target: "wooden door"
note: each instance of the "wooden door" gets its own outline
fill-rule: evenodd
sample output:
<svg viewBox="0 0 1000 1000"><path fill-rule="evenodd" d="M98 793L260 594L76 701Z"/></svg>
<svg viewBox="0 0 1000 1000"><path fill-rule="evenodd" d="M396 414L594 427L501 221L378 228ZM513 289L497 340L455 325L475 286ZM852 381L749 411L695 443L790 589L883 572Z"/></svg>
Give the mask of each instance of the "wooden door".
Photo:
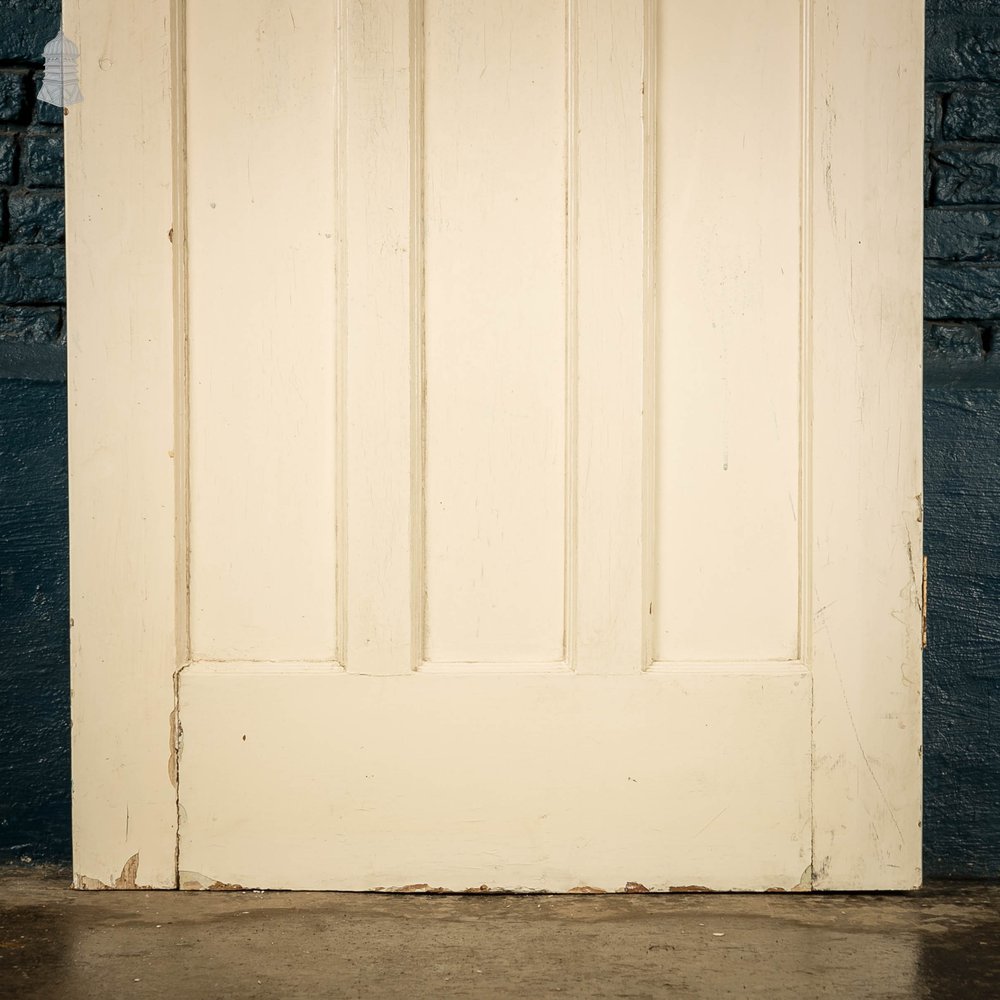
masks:
<svg viewBox="0 0 1000 1000"><path fill-rule="evenodd" d="M911 887L920 881L920 3L792 0L363 0L132 5L105 0L67 6L68 33L80 41L85 101L69 118L76 872L78 885L566 891Z"/></svg>

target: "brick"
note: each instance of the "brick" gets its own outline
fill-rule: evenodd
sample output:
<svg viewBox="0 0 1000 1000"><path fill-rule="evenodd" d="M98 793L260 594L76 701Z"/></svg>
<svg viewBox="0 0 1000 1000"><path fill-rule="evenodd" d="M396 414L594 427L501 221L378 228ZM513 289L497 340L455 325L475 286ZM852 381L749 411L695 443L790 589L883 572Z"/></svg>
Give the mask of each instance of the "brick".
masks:
<svg viewBox="0 0 1000 1000"><path fill-rule="evenodd" d="M937 260L972 261L1000 261L1000 210L993 210L948 208L933 208L925 210L925 258ZM13 221L14 200L12 195L11 204L11 217Z"/></svg>
<svg viewBox="0 0 1000 1000"><path fill-rule="evenodd" d="M61 133L55 132L27 134L22 141L21 172L21 182L29 187L62 187L64 183L63 162L63 141Z"/></svg>
<svg viewBox="0 0 1000 1000"><path fill-rule="evenodd" d="M61 309L50 307L29 307L0 305L0 341L26 343L50 343L59 341L62 327Z"/></svg>
<svg viewBox="0 0 1000 1000"><path fill-rule="evenodd" d="M969 14L947 10L936 13L928 12L926 40L926 74L930 81L981 81L1000 82L1000 13L995 4L973 8Z"/></svg>
<svg viewBox="0 0 1000 1000"><path fill-rule="evenodd" d="M17 123L26 121L30 113L31 100L29 87L30 79L25 71L14 69L0 70L0 121L6 122Z"/></svg>
<svg viewBox="0 0 1000 1000"><path fill-rule="evenodd" d="M62 190L46 191L36 191L19 189L9 195L10 243L31 243L58 244L63 242L65 230L64 196Z"/></svg>
<svg viewBox="0 0 1000 1000"><path fill-rule="evenodd" d="M971 16L996 16L995 0L926 0L925 9L928 16L943 17L951 17L960 15Z"/></svg>
<svg viewBox="0 0 1000 1000"><path fill-rule="evenodd" d="M41 62L44 45L59 31L61 5L60 0L4 0L0 7L0 60L27 60Z"/></svg>
<svg viewBox="0 0 1000 1000"><path fill-rule="evenodd" d="M987 264L960 264L954 265L927 263L924 269L924 316L930 320L1000 320L1000 266Z"/></svg>
<svg viewBox="0 0 1000 1000"><path fill-rule="evenodd" d="M960 91L953 93L946 101L943 119L943 135L946 140L972 140L991 141L1000 140L1000 88L990 88L989 90L972 92Z"/></svg>
<svg viewBox="0 0 1000 1000"><path fill-rule="evenodd" d="M985 359L984 336L986 332L983 327L973 324L930 324L926 325L924 339L925 362L940 359L950 361L981 361Z"/></svg>
<svg viewBox="0 0 1000 1000"><path fill-rule="evenodd" d="M941 101L941 95L933 92L927 92L925 96L925 142L933 142L937 135L937 129L938 119Z"/></svg>
<svg viewBox="0 0 1000 1000"><path fill-rule="evenodd" d="M14 184L17 179L17 144L15 135L0 133L0 184L9 185Z"/></svg>
<svg viewBox="0 0 1000 1000"><path fill-rule="evenodd" d="M43 101L35 100L31 123L46 126L62 126L64 122L64 109ZM34 85L37 92L41 85L41 74L38 74L37 81Z"/></svg>
<svg viewBox="0 0 1000 1000"><path fill-rule="evenodd" d="M931 156L931 164L935 179L933 195L937 203L955 205L1000 203L1000 148L984 148L971 150L939 149Z"/></svg>
<svg viewBox="0 0 1000 1000"><path fill-rule="evenodd" d="M56 304L65 302L65 256L62 247L16 246L0 247L0 302L11 304Z"/></svg>

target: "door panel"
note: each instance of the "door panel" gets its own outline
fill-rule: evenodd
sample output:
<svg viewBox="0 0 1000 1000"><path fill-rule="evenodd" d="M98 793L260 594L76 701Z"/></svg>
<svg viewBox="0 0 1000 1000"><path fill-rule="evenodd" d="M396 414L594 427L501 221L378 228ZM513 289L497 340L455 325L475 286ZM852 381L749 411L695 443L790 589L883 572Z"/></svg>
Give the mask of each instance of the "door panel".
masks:
<svg viewBox="0 0 1000 1000"><path fill-rule="evenodd" d="M193 4L188 11L188 265L190 436L190 594L192 655L197 659L326 660L335 658L338 640L336 542L338 494L336 337L336 191L333 174L337 83L335 10L329 5L302 2L280 10L263 0L255 0L236 13L223 4Z"/></svg>
<svg viewBox="0 0 1000 1000"><path fill-rule="evenodd" d="M458 0L431 0L424 8L421 96L422 196L422 284L424 396L422 448L425 532L425 610L423 659L430 662L555 662L564 660L567 469L567 358L573 331L568 327L567 256L568 159L566 0L498 0L487 4Z"/></svg>
<svg viewBox="0 0 1000 1000"><path fill-rule="evenodd" d="M798 0L710 0L704 3L670 0L659 5L657 223L656 566L654 656L657 661L784 660L799 656L801 350L803 270L802 255L804 169L802 12Z"/></svg>
<svg viewBox="0 0 1000 1000"><path fill-rule="evenodd" d="M712 889L804 889L810 882L809 741L810 680L797 668L767 675L708 671L618 676L438 674L372 678L306 668L294 673L245 666L195 665L183 674L180 711L184 722L180 886L191 890L226 886L337 889L620 891L641 886L655 892L694 886Z"/></svg>

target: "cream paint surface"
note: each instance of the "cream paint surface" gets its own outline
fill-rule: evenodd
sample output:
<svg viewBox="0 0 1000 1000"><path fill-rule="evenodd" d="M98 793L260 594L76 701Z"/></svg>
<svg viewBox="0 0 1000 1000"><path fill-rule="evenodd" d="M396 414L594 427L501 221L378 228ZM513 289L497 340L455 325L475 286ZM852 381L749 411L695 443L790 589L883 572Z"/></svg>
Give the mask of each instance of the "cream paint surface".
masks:
<svg viewBox="0 0 1000 1000"><path fill-rule="evenodd" d="M811 553L807 657L814 676L814 867L816 888L916 885L920 882L922 802L921 674L922 480L921 430L923 142L918 110L923 98L923 3L900 0L889 3L817 4L813 27L814 105L810 160L812 247L807 261L812 332L807 361L811 373L809 486ZM867 110L859 117L850 112L862 104Z"/></svg>
<svg viewBox="0 0 1000 1000"><path fill-rule="evenodd" d="M177 5L173 48L159 15L100 0L121 26L111 49L142 31L172 72L150 78L154 61L121 61L122 72L149 85L134 127L174 127L174 154L154 144L132 153L170 195L125 240L179 317L145 327L155 391L112 412L97 403L118 378L136 378L131 330L151 321L91 249L119 236L120 224L85 200L87 176L115 175L106 140L116 128L111 90L88 88L93 127L69 143L71 278L78 309L111 295L112 325L75 347L74 600L84 610L95 585L157 569L151 591L114 587L115 611L91 617L75 648L78 884L166 884L173 876L143 859L171 850L177 810L182 886L596 888L905 888L919 882L919 578L920 22L916 0L781 3L413 0ZM720 20L728 56L703 80L697 55ZM179 801L173 797L170 710L178 664ZM84 85L97 75L94 34L79 24ZM138 525L126 560L107 544L122 523ZM126 472L127 491L95 472L94 452ZM696 172L685 162L681 130L701 152ZM110 664L113 711L98 713Z"/></svg>
<svg viewBox="0 0 1000 1000"><path fill-rule="evenodd" d="M657 227L656 436L656 562L654 654L655 660L794 660L799 654L800 503L802 142L802 54L800 1L668 0L659 6Z"/></svg>
<svg viewBox="0 0 1000 1000"><path fill-rule="evenodd" d="M332 659L337 654L337 376L337 226L333 164L335 149L336 22L334 5L301 2L279 7L264 0L243 1L238 14L227 4L190 4L187 16L189 294L190 490L190 583L192 655L200 659Z"/></svg>
<svg viewBox="0 0 1000 1000"><path fill-rule="evenodd" d="M175 313L174 174L177 112L169 87L172 65L167 4L130 6L126 16L112 17L112 5L66 1L63 29L81 45L80 82L87 99L71 109L66 119L67 289L71 331L68 335L73 843L76 886L174 888L176 881L175 671L187 658L179 556L183 549L183 513L177 485L177 461L184 455L177 431Z"/></svg>
<svg viewBox="0 0 1000 1000"><path fill-rule="evenodd" d="M426 0L424 8L423 154L424 214L423 226L424 482L426 620L423 659L430 661L542 662L564 660L566 517L566 361L571 330L567 318L567 69L565 0L494 0L490 3Z"/></svg>
<svg viewBox="0 0 1000 1000"><path fill-rule="evenodd" d="M423 675L367 679L310 667L291 674L237 666L193 665L182 676L181 705L185 736L181 854L182 888L209 888L215 883L248 887L340 889L407 888L623 891L630 881L654 891L695 885L713 889L808 888L811 829L806 789L809 779L809 678L800 668L770 675L691 672L630 677Z"/></svg>

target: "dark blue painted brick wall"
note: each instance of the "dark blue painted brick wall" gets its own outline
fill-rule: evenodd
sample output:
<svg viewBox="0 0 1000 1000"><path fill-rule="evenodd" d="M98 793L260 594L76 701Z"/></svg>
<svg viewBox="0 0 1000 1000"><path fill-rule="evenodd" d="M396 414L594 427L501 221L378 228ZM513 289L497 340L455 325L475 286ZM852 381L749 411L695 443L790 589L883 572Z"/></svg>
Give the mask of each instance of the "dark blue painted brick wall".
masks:
<svg viewBox="0 0 1000 1000"><path fill-rule="evenodd" d="M36 102L43 46L59 28L58 0L0 0L0 860L30 857L36 860L66 860L69 856L69 718L65 330L61 111Z"/></svg>
<svg viewBox="0 0 1000 1000"><path fill-rule="evenodd" d="M66 425L65 383L0 379L0 857L63 860L69 856L69 716Z"/></svg>
<svg viewBox="0 0 1000 1000"><path fill-rule="evenodd" d="M927 142L925 480L926 548L930 559L929 646L925 658L926 867L929 875L1000 875L1000 59L1000 0L927 0ZM61 153L59 112L34 103L42 46L57 30L59 0L0 0L0 857L68 858L69 848L67 559Z"/></svg>
<svg viewBox="0 0 1000 1000"><path fill-rule="evenodd" d="M1000 876L1000 336L1000 2L996 0L927 0L927 165L925 233L925 547L929 560L929 645L925 654L925 858L928 874Z"/></svg>
<svg viewBox="0 0 1000 1000"><path fill-rule="evenodd" d="M55 0L0 0L0 377L63 378L65 369L65 281L62 122L61 110L35 100L41 76L43 46L59 27L59 3Z"/></svg>

